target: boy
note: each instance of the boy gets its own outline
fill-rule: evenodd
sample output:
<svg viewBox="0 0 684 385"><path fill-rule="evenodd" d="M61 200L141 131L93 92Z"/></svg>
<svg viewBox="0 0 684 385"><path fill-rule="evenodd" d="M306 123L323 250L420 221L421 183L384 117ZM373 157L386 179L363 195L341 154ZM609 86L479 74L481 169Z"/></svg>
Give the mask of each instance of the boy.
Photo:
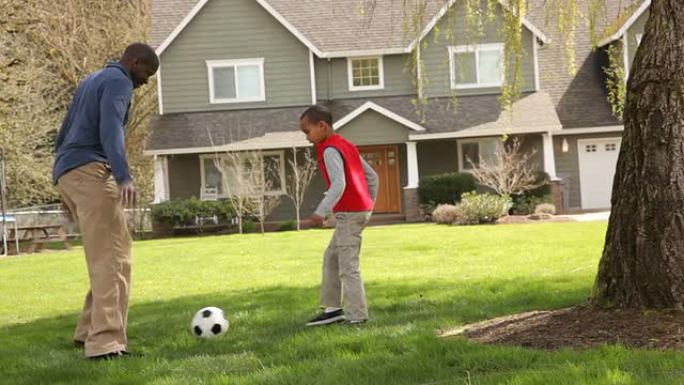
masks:
<svg viewBox="0 0 684 385"><path fill-rule="evenodd" d="M335 229L332 239L324 255L322 282L320 296L320 304L324 311L305 325L310 326L326 325L347 320L354 325L369 320L364 285L360 274L359 255L362 239L361 234L370 217L377 193L378 185L378 177L371 167L362 159L357 148L351 143L335 133L332 127L332 116L329 110L322 106L314 105L303 112L300 118L300 127L307 137L316 147L318 164L327 186L327 193L310 219L312 225L321 225L326 215L332 211L336 220ZM346 315L342 308L342 295L346 309Z"/></svg>

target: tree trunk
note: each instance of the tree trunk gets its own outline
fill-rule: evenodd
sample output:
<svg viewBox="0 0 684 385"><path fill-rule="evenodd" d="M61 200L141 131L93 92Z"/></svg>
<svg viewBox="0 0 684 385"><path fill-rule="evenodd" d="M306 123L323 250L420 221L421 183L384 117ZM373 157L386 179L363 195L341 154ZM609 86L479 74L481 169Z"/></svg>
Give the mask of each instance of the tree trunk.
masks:
<svg viewBox="0 0 684 385"><path fill-rule="evenodd" d="M637 53L628 83L624 117L625 127L612 193L612 209L605 244L594 291L594 304L626 308L684 308L684 1L653 0L643 39Z"/></svg>

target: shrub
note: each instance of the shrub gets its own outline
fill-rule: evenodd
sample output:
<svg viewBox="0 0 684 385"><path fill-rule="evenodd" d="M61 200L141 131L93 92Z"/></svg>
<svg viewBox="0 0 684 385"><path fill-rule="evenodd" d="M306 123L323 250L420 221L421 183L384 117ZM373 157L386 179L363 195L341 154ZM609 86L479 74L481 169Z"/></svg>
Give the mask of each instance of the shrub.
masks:
<svg viewBox="0 0 684 385"><path fill-rule="evenodd" d="M536 174L536 183L543 183L540 187L512 197L512 206L509 214L518 215L528 215L533 213L537 205L544 203L551 203L550 188L549 181L550 179L547 173L539 170Z"/></svg>
<svg viewBox="0 0 684 385"><path fill-rule="evenodd" d="M458 222L459 214L458 209L456 206L448 204L440 204L432 213L432 219L435 223L444 224L452 224Z"/></svg>
<svg viewBox="0 0 684 385"><path fill-rule="evenodd" d="M195 224L195 217L211 217L216 216L219 222L227 222L233 215L233 211L229 203L225 201L203 201L193 197L186 200L176 200L159 203L152 206L151 209L152 218L154 222L167 224L173 226L186 226Z"/></svg>
<svg viewBox="0 0 684 385"><path fill-rule="evenodd" d="M461 202L456 206L459 213L459 223L464 224L474 224L493 223L499 218L506 215L511 206L511 199L506 196L500 196L486 193L484 194L478 194L474 193L464 193L461 198Z"/></svg>
<svg viewBox="0 0 684 385"><path fill-rule="evenodd" d="M536 214L546 214L555 215L556 213L556 206L550 203L543 203L541 204L537 205L534 210L535 215Z"/></svg>
<svg viewBox="0 0 684 385"><path fill-rule="evenodd" d="M444 174L429 176L421 179L419 186L419 199L421 204L434 207L440 204L453 204L459 202L463 193L475 190L476 186L474 178L469 173L446 173Z"/></svg>
<svg viewBox="0 0 684 385"><path fill-rule="evenodd" d="M250 233L255 232L257 228L257 224L253 221L249 220L247 220L243 222L243 233Z"/></svg>
<svg viewBox="0 0 684 385"><path fill-rule="evenodd" d="M290 221L283 222L279 224L278 231L291 231L296 229L296 222L292 220L288 220Z"/></svg>

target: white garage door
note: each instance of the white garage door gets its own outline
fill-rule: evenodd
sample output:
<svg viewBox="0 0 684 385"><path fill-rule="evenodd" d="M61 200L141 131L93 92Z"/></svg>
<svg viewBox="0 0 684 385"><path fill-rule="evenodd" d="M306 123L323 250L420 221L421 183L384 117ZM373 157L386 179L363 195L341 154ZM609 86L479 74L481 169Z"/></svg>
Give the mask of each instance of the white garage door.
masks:
<svg viewBox="0 0 684 385"><path fill-rule="evenodd" d="M621 138L604 138L600 139L592 139L578 140L580 184L581 194L581 205L583 209L597 209L610 208L611 191L621 142Z"/></svg>

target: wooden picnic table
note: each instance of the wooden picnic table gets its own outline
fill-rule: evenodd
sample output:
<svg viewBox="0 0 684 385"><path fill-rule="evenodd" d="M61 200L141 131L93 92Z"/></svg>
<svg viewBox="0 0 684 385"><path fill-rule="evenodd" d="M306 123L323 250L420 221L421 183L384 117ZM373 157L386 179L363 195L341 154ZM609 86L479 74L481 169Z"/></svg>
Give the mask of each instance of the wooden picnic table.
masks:
<svg viewBox="0 0 684 385"><path fill-rule="evenodd" d="M33 226L22 226L17 228L16 230L10 228L10 239L15 238L22 242L30 242L27 251L28 253L32 253L43 248L45 243L57 241L63 243L66 249L70 249L71 247L68 236L63 225L35 225Z"/></svg>

